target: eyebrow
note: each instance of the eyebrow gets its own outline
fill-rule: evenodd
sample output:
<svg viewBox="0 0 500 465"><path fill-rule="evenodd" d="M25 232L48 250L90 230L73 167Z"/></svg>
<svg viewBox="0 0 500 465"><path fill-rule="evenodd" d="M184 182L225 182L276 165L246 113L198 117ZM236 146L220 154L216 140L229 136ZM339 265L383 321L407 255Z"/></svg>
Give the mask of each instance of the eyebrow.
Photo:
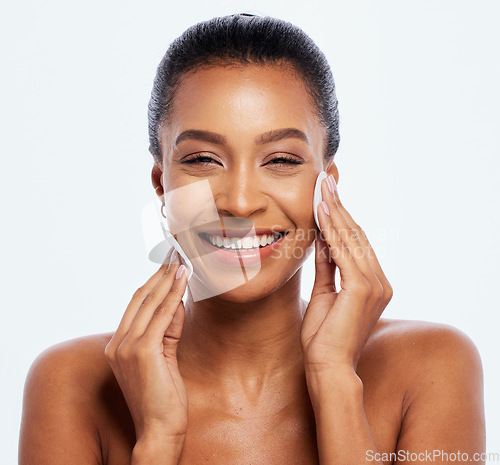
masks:
<svg viewBox="0 0 500 465"><path fill-rule="evenodd" d="M283 140L292 138L301 140L310 145L309 137L302 131L295 128L283 128L285 129L272 130L262 134L256 139L256 143L262 145ZM195 140L212 143L219 145L223 145L227 144L227 138L220 134L214 132L203 130L185 130L175 140L174 146L176 146L185 140Z"/></svg>
<svg viewBox="0 0 500 465"><path fill-rule="evenodd" d="M174 145L175 147L181 142L188 139L195 140L212 143L220 145L223 145L227 143L227 139L223 135L209 131L201 130L186 130L181 133L176 139Z"/></svg>
<svg viewBox="0 0 500 465"><path fill-rule="evenodd" d="M258 138L256 142L261 144L265 144L291 138L298 139L303 141L310 145L310 142L306 134L302 131L298 129L294 128L285 128L281 129L269 131L263 134Z"/></svg>

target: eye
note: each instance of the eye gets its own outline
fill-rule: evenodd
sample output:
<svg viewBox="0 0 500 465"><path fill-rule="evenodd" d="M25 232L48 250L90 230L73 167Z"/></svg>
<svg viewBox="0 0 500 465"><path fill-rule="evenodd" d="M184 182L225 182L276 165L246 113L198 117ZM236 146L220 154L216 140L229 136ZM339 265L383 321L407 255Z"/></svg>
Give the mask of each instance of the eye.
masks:
<svg viewBox="0 0 500 465"><path fill-rule="evenodd" d="M268 162L265 164L272 165L277 165L277 167L285 167L288 165L301 165L303 162L299 159L290 155L281 154L272 159Z"/></svg>
<svg viewBox="0 0 500 465"><path fill-rule="evenodd" d="M210 157L208 153L200 152L201 153L196 153L188 156L182 160L181 164L193 164L202 165L200 166L208 165L212 163L218 163L211 157Z"/></svg>

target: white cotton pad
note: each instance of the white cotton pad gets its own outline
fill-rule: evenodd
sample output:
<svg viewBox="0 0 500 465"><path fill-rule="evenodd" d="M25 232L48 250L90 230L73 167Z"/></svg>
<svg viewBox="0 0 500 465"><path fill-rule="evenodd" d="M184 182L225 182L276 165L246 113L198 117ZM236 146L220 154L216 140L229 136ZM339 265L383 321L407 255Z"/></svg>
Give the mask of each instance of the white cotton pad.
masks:
<svg viewBox="0 0 500 465"><path fill-rule="evenodd" d="M186 267L188 271L188 282L191 277L193 273L193 265L180 245L173 235L168 230L164 230L165 240L177 251L181 257L181 261Z"/></svg>
<svg viewBox="0 0 500 465"><path fill-rule="evenodd" d="M314 189L313 200L313 206L314 218L317 226L321 231L317 214L317 210L319 205L322 201L321 186L322 180L326 179L327 175L325 171L321 171L317 177Z"/></svg>
<svg viewBox="0 0 500 465"><path fill-rule="evenodd" d="M185 265L188 271L188 281L193 273L193 265L176 239L167 228L165 220L161 215L161 203L156 195L152 195L154 200L144 207L141 215L143 231L143 235L149 259L153 262L161 264L167 259L173 248L180 254L182 263Z"/></svg>

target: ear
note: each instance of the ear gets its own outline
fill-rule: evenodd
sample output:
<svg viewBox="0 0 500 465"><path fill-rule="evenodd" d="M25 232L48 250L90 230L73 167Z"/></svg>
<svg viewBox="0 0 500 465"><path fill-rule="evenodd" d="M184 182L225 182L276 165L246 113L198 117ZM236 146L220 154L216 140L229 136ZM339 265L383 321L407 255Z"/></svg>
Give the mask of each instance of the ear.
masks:
<svg viewBox="0 0 500 465"><path fill-rule="evenodd" d="M151 178L153 186L157 195L163 200L164 191L163 184L163 171L162 167L155 158L154 164L152 169ZM150 146L149 150L152 155L151 147Z"/></svg>
<svg viewBox="0 0 500 465"><path fill-rule="evenodd" d="M335 180L336 184L338 184L339 176L338 170L335 163L334 162L332 158L327 164L325 171L328 177L331 173L332 174Z"/></svg>

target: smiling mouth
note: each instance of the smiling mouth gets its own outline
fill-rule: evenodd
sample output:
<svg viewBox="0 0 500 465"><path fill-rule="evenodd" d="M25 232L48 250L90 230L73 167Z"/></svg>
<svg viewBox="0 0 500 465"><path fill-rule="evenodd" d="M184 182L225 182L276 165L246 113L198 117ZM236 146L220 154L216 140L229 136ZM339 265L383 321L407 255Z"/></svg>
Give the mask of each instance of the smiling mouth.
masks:
<svg viewBox="0 0 500 465"><path fill-rule="evenodd" d="M226 251L240 252L243 251L257 250L272 245L283 237L287 235L287 230L282 232L241 237L226 237L218 235L211 235L207 233L199 233L199 237L213 246Z"/></svg>

